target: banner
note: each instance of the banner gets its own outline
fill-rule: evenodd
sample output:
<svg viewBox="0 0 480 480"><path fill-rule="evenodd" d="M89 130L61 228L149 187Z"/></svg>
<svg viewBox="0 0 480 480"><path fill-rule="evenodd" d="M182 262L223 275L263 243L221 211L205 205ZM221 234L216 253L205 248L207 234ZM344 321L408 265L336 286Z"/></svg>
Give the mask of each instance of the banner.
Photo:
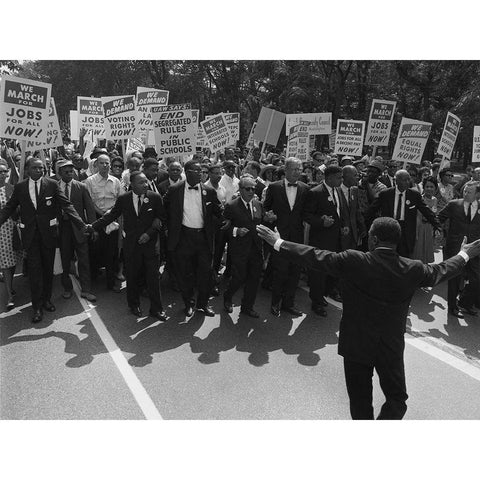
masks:
<svg viewBox="0 0 480 480"><path fill-rule="evenodd" d="M396 103L395 101L390 101L374 99L372 102L367 131L365 141L365 145L382 146L388 146L393 119L395 111Z"/></svg>
<svg viewBox="0 0 480 480"><path fill-rule="evenodd" d="M455 115L448 111L443 131L442 136L437 149L437 153L450 160L453 152L454 145L458 135L460 127L461 120Z"/></svg>
<svg viewBox="0 0 480 480"><path fill-rule="evenodd" d="M46 143L47 139L47 132L49 120L49 111L51 92L51 84L50 84L6 75L2 77L0 84L0 137L19 140L17 141L30 140L37 142Z"/></svg>
<svg viewBox="0 0 480 480"><path fill-rule="evenodd" d="M236 143L240 137L240 113L223 113L224 117L227 124L230 130L230 134L232 141L230 146L236 147Z"/></svg>
<svg viewBox="0 0 480 480"><path fill-rule="evenodd" d="M47 131L47 139L46 143L29 141L27 143L27 150L32 151L45 148L55 148L59 146L63 146L63 141L56 109L54 99L52 96L50 99L49 115L48 119L49 119Z"/></svg>
<svg viewBox="0 0 480 480"><path fill-rule="evenodd" d="M193 111L190 104L176 104L167 106L155 106L151 107L151 111L153 123L155 139L156 150L159 157L173 156L178 155L189 155L195 153L198 125L194 120Z"/></svg>
<svg viewBox="0 0 480 480"><path fill-rule="evenodd" d="M339 119L337 123L337 128L335 142L334 153L338 154L347 155L360 156L362 153L365 125L365 121L349 120L343 120Z"/></svg>
<svg viewBox="0 0 480 480"><path fill-rule="evenodd" d="M125 95L121 96L101 97L103 107L105 122L105 138L108 140L126 140L134 135L135 125L135 97L132 95Z"/></svg>
<svg viewBox="0 0 480 480"><path fill-rule="evenodd" d="M254 133L253 138L260 142L264 142L267 144L276 146L285 121L286 114L264 107L262 107Z"/></svg>
<svg viewBox="0 0 480 480"><path fill-rule="evenodd" d="M207 145L213 153L220 151L232 144L232 140L230 134L230 130L225 119L224 114L220 113L201 122L202 127L207 141Z"/></svg>
<svg viewBox="0 0 480 480"><path fill-rule="evenodd" d="M291 128L295 125L300 123L300 121L304 121L309 122L309 131L310 135L322 135L331 133L332 113L328 112L329 113L310 113L288 114L286 116L286 128L287 136Z"/></svg>
<svg viewBox="0 0 480 480"><path fill-rule="evenodd" d="M254 133L257 123L258 122L254 122L251 128L250 132L245 148L250 149L258 145L256 143L254 140Z"/></svg>
<svg viewBox="0 0 480 480"><path fill-rule="evenodd" d="M476 163L480 162L480 126L474 126L473 135L472 159L472 163Z"/></svg>
<svg viewBox="0 0 480 480"><path fill-rule="evenodd" d="M137 87L136 98L136 112L135 125L136 129L135 136L140 131L153 129L153 124L151 112L151 106L163 106L168 105L169 95L169 91L142 87Z"/></svg>
<svg viewBox="0 0 480 480"><path fill-rule="evenodd" d="M78 127L77 136L81 128L85 128L87 132L91 131L93 135L94 139L101 138L105 138L104 115L101 98L85 97L77 97Z"/></svg>
<svg viewBox="0 0 480 480"><path fill-rule="evenodd" d="M402 118L392 157L392 160L396 160L409 163L420 164L423 154L430 132L432 124L430 123L412 119Z"/></svg>
<svg viewBox="0 0 480 480"><path fill-rule="evenodd" d="M79 134L78 115L78 111L76 110L70 110L69 118L70 120L70 139L73 141L79 141Z"/></svg>

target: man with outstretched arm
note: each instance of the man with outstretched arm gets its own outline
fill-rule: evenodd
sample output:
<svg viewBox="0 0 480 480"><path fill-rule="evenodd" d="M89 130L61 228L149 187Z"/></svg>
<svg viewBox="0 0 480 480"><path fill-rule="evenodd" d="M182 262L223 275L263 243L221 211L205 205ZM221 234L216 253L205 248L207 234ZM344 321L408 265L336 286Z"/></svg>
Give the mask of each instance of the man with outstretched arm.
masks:
<svg viewBox="0 0 480 480"><path fill-rule="evenodd" d="M401 227L395 219L381 216L373 221L368 237L369 253L351 250L336 253L282 240L279 234L262 225L257 226L258 234L284 258L306 268L321 269L330 275L339 277L344 295L342 319L341 318L338 353L344 357L345 380L350 401L350 411L353 419L374 419L372 401L372 378L374 368L379 376L381 388L386 398L377 419L402 419L407 409L407 397L404 367L404 336L410 301L416 289L420 287L433 286L458 274L470 259L480 254L480 239L467 245L465 237L458 254L441 263L425 265L420 261L402 257L395 250L401 238Z"/></svg>

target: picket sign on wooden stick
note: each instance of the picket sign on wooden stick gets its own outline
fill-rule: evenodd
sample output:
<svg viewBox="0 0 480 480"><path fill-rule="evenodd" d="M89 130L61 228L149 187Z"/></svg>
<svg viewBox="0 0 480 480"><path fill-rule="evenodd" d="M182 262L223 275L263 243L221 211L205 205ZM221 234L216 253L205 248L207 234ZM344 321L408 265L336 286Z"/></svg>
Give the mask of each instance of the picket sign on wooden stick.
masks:
<svg viewBox="0 0 480 480"><path fill-rule="evenodd" d="M21 155L20 166L19 181L22 181L24 177L25 162L26 156L26 140L22 140L21 143Z"/></svg>
<svg viewBox="0 0 480 480"><path fill-rule="evenodd" d="M266 141L270 132L272 123L273 121L273 111L272 114L270 117L268 126L266 131L264 140L261 151L261 155L263 154L266 146Z"/></svg>
<svg viewBox="0 0 480 480"><path fill-rule="evenodd" d="M376 156L376 152L377 146L373 146L372 151L372 153L370 162L373 162L374 161Z"/></svg>
<svg viewBox="0 0 480 480"><path fill-rule="evenodd" d="M123 153L124 162L126 163L127 159L127 149L128 139L122 141Z"/></svg>

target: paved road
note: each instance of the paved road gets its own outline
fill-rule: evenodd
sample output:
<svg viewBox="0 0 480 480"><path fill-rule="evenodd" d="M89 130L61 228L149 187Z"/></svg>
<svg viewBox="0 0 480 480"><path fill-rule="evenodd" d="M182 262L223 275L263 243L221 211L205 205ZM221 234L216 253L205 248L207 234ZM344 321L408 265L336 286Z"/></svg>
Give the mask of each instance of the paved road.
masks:
<svg viewBox="0 0 480 480"><path fill-rule="evenodd" d="M170 320L162 323L147 317L138 319L128 313L124 295L107 291L101 277L96 285L99 301L95 307L75 296L70 300L62 300L59 278L55 280L53 300L58 310L36 325L31 323L26 280L19 275L15 278L18 309L0 314L0 419L349 419L349 413L341 359L337 354L338 327L341 312L340 305L332 301L326 318L317 317L309 311L308 293L304 287L298 291L298 304L305 309L307 315L294 319L284 313L278 320L269 314L269 292L261 290L256 309L263 314L263 321L250 321L239 314L239 305L230 316L222 310L221 296L211 301L217 315L211 319L197 314L185 320L179 295L164 287L163 294ZM407 384L410 397L406 419L480 419L480 318L472 318L454 323L447 321L444 285L433 290L419 291L414 300L410 317L406 351ZM375 407L377 412L384 400L377 384L375 390ZM148 311L148 300L142 299L144 311Z"/></svg>

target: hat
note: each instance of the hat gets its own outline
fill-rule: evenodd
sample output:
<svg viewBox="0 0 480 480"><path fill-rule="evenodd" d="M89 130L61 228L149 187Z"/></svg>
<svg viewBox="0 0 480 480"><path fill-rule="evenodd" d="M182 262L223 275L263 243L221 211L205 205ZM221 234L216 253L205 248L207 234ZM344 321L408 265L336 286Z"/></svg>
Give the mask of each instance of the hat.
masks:
<svg viewBox="0 0 480 480"><path fill-rule="evenodd" d="M372 167L377 169L381 172L383 172L384 168L384 166L382 162L375 159L368 165L368 167Z"/></svg>
<svg viewBox="0 0 480 480"><path fill-rule="evenodd" d="M108 151L104 148L95 147L93 151L90 155L90 159L94 160L95 159L102 154L107 154L108 156Z"/></svg>
<svg viewBox="0 0 480 480"><path fill-rule="evenodd" d="M65 159L61 158L63 159L59 159L56 163L56 168L57 172L58 172L60 168L67 166L73 166L73 163L69 160Z"/></svg>

